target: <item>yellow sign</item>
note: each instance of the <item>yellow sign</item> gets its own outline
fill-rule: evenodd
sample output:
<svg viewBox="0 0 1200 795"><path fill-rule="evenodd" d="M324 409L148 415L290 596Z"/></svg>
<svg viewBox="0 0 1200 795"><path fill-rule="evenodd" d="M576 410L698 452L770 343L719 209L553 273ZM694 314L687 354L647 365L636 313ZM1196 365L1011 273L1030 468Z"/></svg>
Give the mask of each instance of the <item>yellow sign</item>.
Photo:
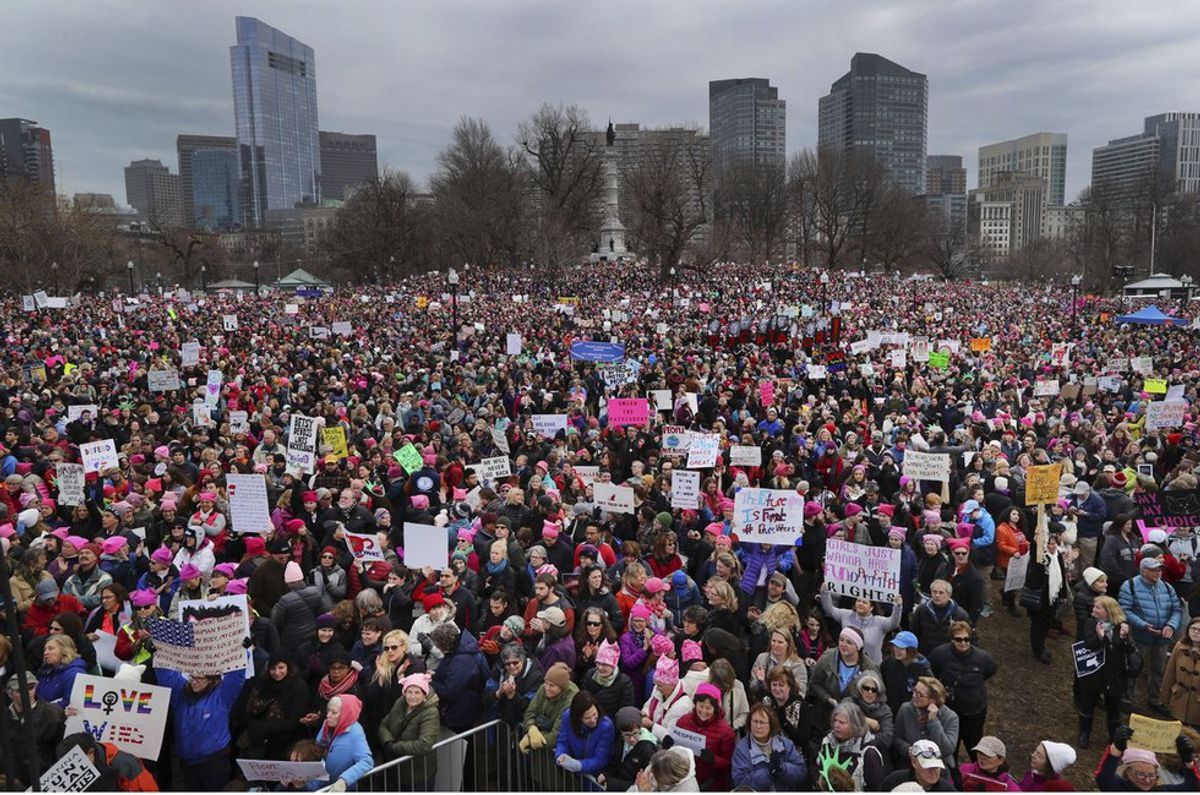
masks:
<svg viewBox="0 0 1200 795"><path fill-rule="evenodd" d="M424 296L418 296L416 299L416 304L417 308L423 310L427 307L429 303L429 299Z"/></svg>
<svg viewBox="0 0 1200 795"><path fill-rule="evenodd" d="M1138 714L1130 714L1129 727L1133 730L1133 736L1129 741L1129 745L1151 751L1158 754L1172 754L1176 752L1175 741L1181 731L1182 725L1180 721L1165 721L1152 719Z"/></svg>
<svg viewBox="0 0 1200 795"><path fill-rule="evenodd" d="M1151 394L1165 394L1168 390L1166 379L1148 379L1144 379L1144 391Z"/></svg>
<svg viewBox="0 0 1200 795"><path fill-rule="evenodd" d="M333 427L328 427L323 430L323 436L324 444L331 449L332 454L336 455L340 459L346 459L349 455L345 431L340 425Z"/></svg>
<svg viewBox="0 0 1200 795"><path fill-rule="evenodd" d="M989 352L991 349L991 341L990 337L983 337L981 338L972 338L970 342L970 348L972 352Z"/></svg>
<svg viewBox="0 0 1200 795"><path fill-rule="evenodd" d="M558 303L564 305L577 305L580 303L580 299L577 297L558 297Z"/></svg>
<svg viewBox="0 0 1200 795"><path fill-rule="evenodd" d="M1026 505L1040 505L1056 503L1058 499L1061 468L1059 464L1032 466L1026 471L1026 494L1025 499Z"/></svg>

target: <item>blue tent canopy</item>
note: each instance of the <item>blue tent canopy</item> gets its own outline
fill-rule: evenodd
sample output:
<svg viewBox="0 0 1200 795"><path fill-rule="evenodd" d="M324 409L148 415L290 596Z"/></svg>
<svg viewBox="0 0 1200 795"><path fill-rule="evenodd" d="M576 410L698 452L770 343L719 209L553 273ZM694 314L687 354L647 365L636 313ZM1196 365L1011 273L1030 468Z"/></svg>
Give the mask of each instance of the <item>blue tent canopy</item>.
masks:
<svg viewBox="0 0 1200 795"><path fill-rule="evenodd" d="M1150 305L1134 313L1117 317L1117 322L1149 325L1182 324L1186 322L1182 319L1164 314L1156 305Z"/></svg>

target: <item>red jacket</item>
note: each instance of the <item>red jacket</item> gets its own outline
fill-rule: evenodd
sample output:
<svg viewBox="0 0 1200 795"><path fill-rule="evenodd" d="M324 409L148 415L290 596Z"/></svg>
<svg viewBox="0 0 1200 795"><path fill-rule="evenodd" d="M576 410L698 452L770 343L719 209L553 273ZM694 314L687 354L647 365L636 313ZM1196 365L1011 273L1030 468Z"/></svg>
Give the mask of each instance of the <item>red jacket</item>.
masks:
<svg viewBox="0 0 1200 795"><path fill-rule="evenodd" d="M664 580L668 580L674 572L683 568L683 564L679 554L674 554L666 563L660 562L655 556L650 556L647 560L654 576Z"/></svg>
<svg viewBox="0 0 1200 795"><path fill-rule="evenodd" d="M48 635L50 626L55 616L63 612L74 612L82 618L86 618L88 614L87 610L77 598L68 594L61 594L51 605L44 605L35 601L27 613L23 625L24 629L32 632L34 636Z"/></svg>
<svg viewBox="0 0 1200 795"><path fill-rule="evenodd" d="M733 754L735 749L736 737L731 727L719 710L710 721L702 723L698 720L693 710L680 718L676 726L682 729L703 734L707 740L705 750L711 752L714 758L711 763L701 760L698 754L696 760L696 776L702 790L726 791L730 789L730 774Z"/></svg>

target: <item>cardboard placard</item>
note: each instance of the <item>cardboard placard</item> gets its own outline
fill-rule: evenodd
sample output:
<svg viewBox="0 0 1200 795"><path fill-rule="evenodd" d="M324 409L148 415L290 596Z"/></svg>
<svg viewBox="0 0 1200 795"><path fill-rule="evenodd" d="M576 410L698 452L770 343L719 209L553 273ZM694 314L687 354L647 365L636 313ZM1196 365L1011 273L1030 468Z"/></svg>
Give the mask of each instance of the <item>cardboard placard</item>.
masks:
<svg viewBox="0 0 1200 795"><path fill-rule="evenodd" d="M609 483L596 482L593 488L596 507L608 513L634 514L635 495L632 488Z"/></svg>
<svg viewBox="0 0 1200 795"><path fill-rule="evenodd" d="M429 567L439 571L447 566L449 561L449 553L446 529L432 525L404 522L404 565L413 570Z"/></svg>
<svg viewBox="0 0 1200 795"><path fill-rule="evenodd" d="M763 488L743 487L735 495L732 529L743 543L793 544L803 525L803 496L792 490L779 490Z"/></svg>
<svg viewBox="0 0 1200 795"><path fill-rule="evenodd" d="M671 482L671 507L686 510L698 510L700 497L700 486L701 480L699 471L677 470L672 471Z"/></svg>
<svg viewBox="0 0 1200 795"><path fill-rule="evenodd" d="M834 594L878 602L890 602L899 594L901 554L899 549L862 545L831 538L827 543L824 567L825 580Z"/></svg>
<svg viewBox="0 0 1200 795"><path fill-rule="evenodd" d="M1157 754L1172 754L1176 752L1175 741L1181 732L1182 726L1181 721L1169 721L1157 720L1135 713L1130 715L1129 725L1133 732L1133 736L1129 741L1129 745L1151 751Z"/></svg>
<svg viewBox="0 0 1200 795"><path fill-rule="evenodd" d="M1062 468L1059 464L1032 466L1028 468L1026 474L1026 486L1025 499L1026 505L1044 505L1057 503L1059 496L1059 486Z"/></svg>
<svg viewBox="0 0 1200 795"><path fill-rule="evenodd" d="M236 473L228 473L226 480L231 522L230 527L231 531L239 533L267 534L273 530L270 514L268 495L265 476L259 473L240 474Z"/></svg>
<svg viewBox="0 0 1200 795"><path fill-rule="evenodd" d="M81 674L75 678L69 702L78 712L66 718L65 734L88 732L98 741L114 744L120 749L142 759L157 760L160 752L169 709L171 692L168 688L134 681L120 681L106 677Z"/></svg>

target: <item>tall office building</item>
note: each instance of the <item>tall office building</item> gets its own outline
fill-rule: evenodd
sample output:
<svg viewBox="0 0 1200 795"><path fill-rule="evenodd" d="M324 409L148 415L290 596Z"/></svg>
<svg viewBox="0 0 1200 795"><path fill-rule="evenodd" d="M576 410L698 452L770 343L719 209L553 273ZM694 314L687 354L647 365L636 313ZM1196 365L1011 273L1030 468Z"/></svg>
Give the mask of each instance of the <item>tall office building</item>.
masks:
<svg viewBox="0 0 1200 795"><path fill-rule="evenodd" d="M709 81L710 136L714 174L719 175L727 168L739 162L783 168L786 158L786 101L778 98L778 89L770 85L769 80L764 78L742 78Z"/></svg>
<svg viewBox="0 0 1200 795"><path fill-rule="evenodd" d="M818 146L845 154L869 157L884 166L892 182L912 194L924 193L927 148L928 82L926 75L914 72L876 54L857 53L852 57L850 71L832 84L830 93L819 99Z"/></svg>
<svg viewBox="0 0 1200 795"><path fill-rule="evenodd" d="M1043 236L1043 216L1047 203L1047 180L1043 177L1024 173L1006 172L994 175L990 186L971 191L969 211L969 231L976 235L983 250L993 256L1006 256Z"/></svg>
<svg viewBox="0 0 1200 795"><path fill-rule="evenodd" d="M193 185L191 205L193 209L192 221L196 227L212 231L228 231L242 224L240 200L240 169L237 151L229 149L198 149L191 154L192 181Z"/></svg>
<svg viewBox="0 0 1200 795"><path fill-rule="evenodd" d="M378 168L376 140L375 135L354 135L337 132L319 131L320 155L321 195L324 200L344 201L347 197L347 191L378 178Z"/></svg>
<svg viewBox="0 0 1200 795"><path fill-rule="evenodd" d="M144 159L132 162L124 169L127 203L136 209L141 217L152 224L162 227L183 227L182 200L179 176L170 172L158 159Z"/></svg>
<svg viewBox="0 0 1200 795"><path fill-rule="evenodd" d="M1022 173L1044 178L1047 182L1046 203L1052 206L1063 206L1065 202L1065 176L1067 153L1067 134L1042 132L1018 138L980 147L978 151L978 188L989 188L1002 173Z"/></svg>
<svg viewBox="0 0 1200 795"><path fill-rule="evenodd" d="M960 194L966 196L966 170L963 165L962 156L948 155L929 155L926 159L926 184L925 193L933 195Z"/></svg>
<svg viewBox="0 0 1200 795"><path fill-rule="evenodd" d="M178 173L180 178L183 207L183 217L190 223L197 217L193 202L193 189L192 162L193 154L199 150L224 150L237 153L237 141L235 137L187 134L179 134L176 140L178 163Z"/></svg>
<svg viewBox="0 0 1200 795"><path fill-rule="evenodd" d="M1092 172L1092 193L1105 192L1109 197L1118 201L1130 199L1145 188L1147 180L1160 176L1172 180L1176 191L1182 193L1200 193L1200 113L1170 112L1145 118L1142 134L1112 140L1106 145L1093 149Z"/></svg>
<svg viewBox="0 0 1200 795"><path fill-rule="evenodd" d="M55 185L55 174L50 130L37 126L35 121L18 118L0 119L0 177L20 177L49 186L52 190Z"/></svg>
<svg viewBox="0 0 1200 795"><path fill-rule="evenodd" d="M320 156L314 52L312 48L255 18L236 17L237 44L230 48L236 135L240 161L243 215L248 226L262 227L267 209L290 209L299 204L320 203Z"/></svg>

